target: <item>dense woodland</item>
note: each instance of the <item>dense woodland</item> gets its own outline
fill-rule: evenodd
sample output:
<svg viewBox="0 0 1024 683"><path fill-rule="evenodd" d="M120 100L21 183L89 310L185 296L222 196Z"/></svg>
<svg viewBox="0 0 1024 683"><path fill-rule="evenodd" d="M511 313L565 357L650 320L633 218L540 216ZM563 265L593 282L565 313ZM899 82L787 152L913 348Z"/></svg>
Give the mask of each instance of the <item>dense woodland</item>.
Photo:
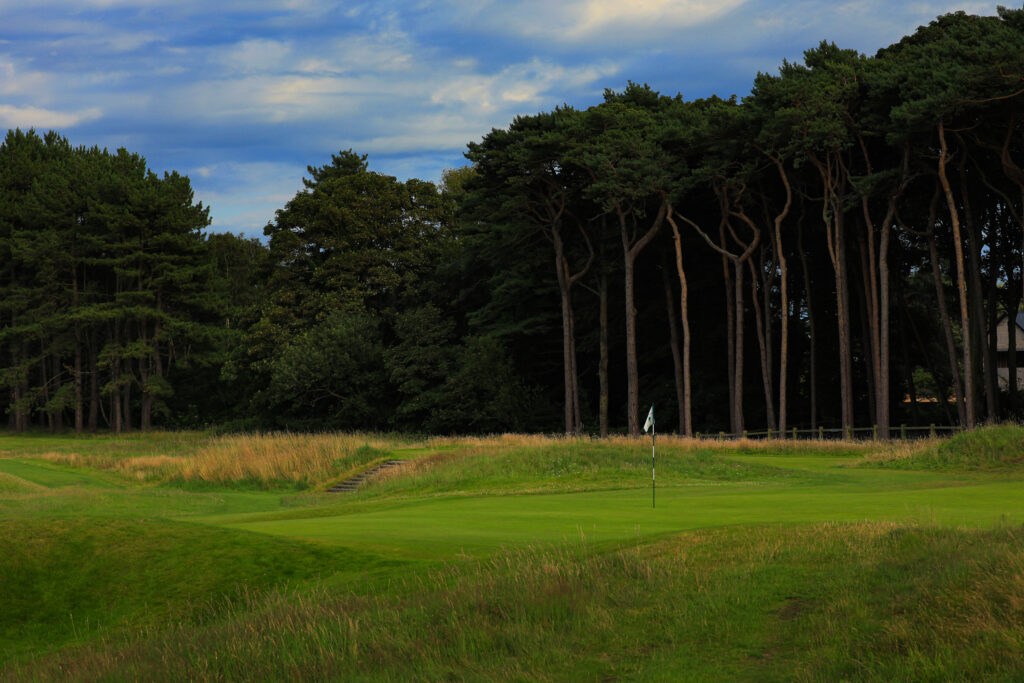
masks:
<svg viewBox="0 0 1024 683"><path fill-rule="evenodd" d="M155 174L137 154L71 146L60 134L10 131L0 149L0 403L12 429L115 430L207 426L236 429L377 429L440 433L518 430L637 433L648 404L658 405L659 429L682 433L876 425L883 432L900 423L974 424L1024 413L1011 325L1008 387L996 381L995 323L1021 308L1024 271L1024 10L1000 9L996 17L947 14L870 58L825 42L773 74L759 74L747 98L685 100L632 83L584 111L567 106L512 121L467 147L468 166L446 172L440 185L371 172L365 157L348 150L309 170L304 186L265 229L265 241L207 232L209 210L195 199L187 177Z"/></svg>

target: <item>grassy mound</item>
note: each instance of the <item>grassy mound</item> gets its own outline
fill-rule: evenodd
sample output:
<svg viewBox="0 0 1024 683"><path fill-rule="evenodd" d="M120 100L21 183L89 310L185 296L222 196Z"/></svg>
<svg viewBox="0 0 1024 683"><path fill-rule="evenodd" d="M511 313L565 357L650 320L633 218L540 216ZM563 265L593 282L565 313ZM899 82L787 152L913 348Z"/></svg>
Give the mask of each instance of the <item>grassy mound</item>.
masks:
<svg viewBox="0 0 1024 683"><path fill-rule="evenodd" d="M987 426L958 434L949 439L929 444L922 449L912 450L898 457L876 461L877 465L906 469L916 469L976 471L1024 470L1024 426L1008 423Z"/></svg>
<svg viewBox="0 0 1024 683"><path fill-rule="evenodd" d="M37 492L45 487L38 484L13 474L0 471L0 494L25 493Z"/></svg>
<svg viewBox="0 0 1024 683"><path fill-rule="evenodd" d="M126 626L137 628L170 621L189 622L207 617L243 593L256 593L340 571L355 571L373 567L377 559L351 551L235 531L155 519L49 519L0 521L0 639L0 660L23 651L43 649L104 635Z"/></svg>

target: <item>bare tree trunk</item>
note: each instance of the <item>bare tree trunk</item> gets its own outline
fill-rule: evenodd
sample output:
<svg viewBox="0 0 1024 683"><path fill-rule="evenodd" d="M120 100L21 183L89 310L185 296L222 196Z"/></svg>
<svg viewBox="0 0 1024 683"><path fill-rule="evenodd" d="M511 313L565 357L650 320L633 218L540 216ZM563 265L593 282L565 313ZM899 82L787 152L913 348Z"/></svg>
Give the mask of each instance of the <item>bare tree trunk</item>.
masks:
<svg viewBox="0 0 1024 683"><path fill-rule="evenodd" d="M735 310L733 314L734 333L731 337L734 362L730 367L733 388L730 415L732 429L735 434L744 431L743 396L744 333L743 288L743 271L745 262L752 256L753 252L760 244L760 231L744 212L740 201L743 193L742 187L736 197L730 198L730 188L723 182L716 186L715 191L719 199L721 218L719 225L719 244L715 243L695 222L684 216L678 216L691 226L711 248L727 259L725 270L728 291L729 274L728 263L732 263L735 279L732 288ZM737 235L730 222L731 216L741 220L752 231L752 238L749 243L744 243ZM742 249L741 254L734 254L728 250L725 236L727 230L732 238Z"/></svg>
<svg viewBox="0 0 1024 683"><path fill-rule="evenodd" d="M747 263L750 271L752 298L755 316L755 326L757 333L758 346L760 355L762 381L765 398L767 428L772 431L776 423L773 398L774 390L772 385L771 372L769 361L769 352L767 346L761 305L758 299L757 283L758 279L752 258Z"/></svg>
<svg viewBox="0 0 1024 683"><path fill-rule="evenodd" d="M681 236L679 229L673 218L673 211L670 205L667 214L667 218L673 231L676 268L681 287L680 301L681 317L683 329L683 398L681 407L682 423L682 433L689 437L693 437L691 374L690 370L691 348L691 340L688 310L688 285L683 264Z"/></svg>
<svg viewBox="0 0 1024 683"><path fill-rule="evenodd" d="M938 175L944 192L951 221L956 262L959 300L963 335L964 378L965 382L964 393L966 408L966 427L972 430L976 424L976 416L974 398L973 358L970 329L970 319L964 256L959 214L948 178L946 168L950 158L945 134L944 123L940 120L937 128L941 147L938 163Z"/></svg>
<svg viewBox="0 0 1024 683"><path fill-rule="evenodd" d="M783 210L774 218L774 247L779 270L780 284L780 331L779 403L778 428L780 432L785 433L787 426L787 406L789 326L788 266L783 247L781 225L788 215L792 205L792 189L788 176L780 159L773 158L786 192L786 200Z"/></svg>
<svg viewBox="0 0 1024 683"><path fill-rule="evenodd" d="M560 293L563 325L563 358L565 393L565 421L567 434L580 434L582 430L582 420L579 395L579 377L576 350L574 311L572 300L572 287L588 271L594 260L594 253L589 239L585 231L581 228L589 253L588 261L580 272L573 274L567 256L561 231L561 211L550 224L550 235L555 249L556 270Z"/></svg>
<svg viewBox="0 0 1024 683"><path fill-rule="evenodd" d="M671 280L667 268L662 268L662 275L666 306L666 316L670 335L670 348L673 361L674 379L676 392L678 413L678 433L685 433L684 387L682 362L680 349L678 329L675 311L675 298Z"/></svg>
<svg viewBox="0 0 1024 683"><path fill-rule="evenodd" d="M983 245L981 235L972 210L966 172L968 158L965 151L958 168L967 236L968 262L968 272L970 280L969 297L971 308L971 318L974 322L971 332L974 342L981 351L981 380L979 384L984 393L986 409L986 419L995 419L997 414L993 359L986 339L985 318L980 262L980 253ZM963 139L957 136L963 148Z"/></svg>
<svg viewBox="0 0 1024 683"><path fill-rule="evenodd" d="M845 225L843 213L843 193L839 190L842 183L838 160L833 153L829 153L824 163L811 155L811 160L819 172L824 190L822 202L822 219L826 228L829 254L836 282L838 346L840 373L841 420L845 435L854 423L853 412L851 338L849 310L849 283L847 269Z"/></svg>
<svg viewBox="0 0 1024 683"><path fill-rule="evenodd" d="M662 202L656 217L644 235L635 241L631 238L625 212L620 206L618 212L624 259L626 330L627 394L627 414L629 433L632 437L640 434L639 397L639 379L636 349L635 277L634 273L636 258L656 234L665 218L666 204Z"/></svg>
<svg viewBox="0 0 1024 683"><path fill-rule="evenodd" d="M873 420L877 414L877 391L879 379L877 373L879 356L877 344L880 334L876 333L878 326L877 316L875 306L872 300L877 295L877 284L874 276L873 259L869 259L868 252L871 248L863 231L858 231L857 238L860 253L863 296L858 298L865 341L864 347L870 351L862 354L869 389L868 393L869 413Z"/></svg>
<svg viewBox="0 0 1024 683"><path fill-rule="evenodd" d="M926 235L929 247L929 256L932 267L932 275L940 317L942 323L953 388L957 406L960 425L967 426L966 405L961 377L959 369L951 321L945 299L945 292L940 269L941 266L935 236L935 227L937 219L937 206L942 189L937 184L935 193L930 204Z"/></svg>
<svg viewBox="0 0 1024 683"><path fill-rule="evenodd" d="M555 255L555 266L559 288L562 316L564 403L565 433L569 435L575 434L575 409L573 373L574 367L573 359L574 351L573 344L572 305L565 265L565 259L563 242L560 235L560 230L556 227L552 231Z"/></svg>

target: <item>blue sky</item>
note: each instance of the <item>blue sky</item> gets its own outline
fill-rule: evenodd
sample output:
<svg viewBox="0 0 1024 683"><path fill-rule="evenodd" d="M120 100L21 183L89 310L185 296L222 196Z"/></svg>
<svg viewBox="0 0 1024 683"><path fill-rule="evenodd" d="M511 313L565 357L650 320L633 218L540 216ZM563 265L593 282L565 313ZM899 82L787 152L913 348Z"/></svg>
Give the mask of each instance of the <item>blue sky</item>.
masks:
<svg viewBox="0 0 1024 683"><path fill-rule="evenodd" d="M349 148L369 155L370 169L397 176L437 180L444 168L463 165L465 145L515 117L547 110L564 103L583 108L599 101L604 88L622 89L630 79L685 98L747 93L757 71L775 71L783 58L793 60L823 39L870 54L943 13L958 10L994 15L996 3L964 1L808 0L389 0L373 2L190 0L35 0L31 2L0 0L0 128L57 129L75 144L126 147L145 156L154 171L175 170L190 176L198 199L211 207L213 230L261 235L263 226L300 187L306 166L326 163L333 152Z"/></svg>

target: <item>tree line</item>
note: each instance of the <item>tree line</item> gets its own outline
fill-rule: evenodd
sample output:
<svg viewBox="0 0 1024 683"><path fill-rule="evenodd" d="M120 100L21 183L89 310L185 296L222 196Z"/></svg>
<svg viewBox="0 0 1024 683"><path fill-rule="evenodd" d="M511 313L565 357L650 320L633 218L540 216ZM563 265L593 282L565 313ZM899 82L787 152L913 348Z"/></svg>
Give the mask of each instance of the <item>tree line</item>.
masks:
<svg viewBox="0 0 1024 683"><path fill-rule="evenodd" d="M183 176L152 174L138 155L72 147L57 134L11 131L0 148L0 383L11 427L137 428L218 424L242 428L347 428L450 432L520 430L638 433L643 405L659 404L659 424L683 432L877 424L883 434L900 421L970 425L1021 414L1014 325L1009 325L1008 384L997 379L996 323L1020 310L1024 281L1024 123L1024 11L999 8L997 16L945 15L871 57L824 42L772 74L758 74L748 97L687 100L632 83L585 110L566 106L517 119L467 146L468 167L447 171L439 185L371 172L366 157L347 150L309 171L303 187L265 228L265 242L203 232L210 220Z"/></svg>

